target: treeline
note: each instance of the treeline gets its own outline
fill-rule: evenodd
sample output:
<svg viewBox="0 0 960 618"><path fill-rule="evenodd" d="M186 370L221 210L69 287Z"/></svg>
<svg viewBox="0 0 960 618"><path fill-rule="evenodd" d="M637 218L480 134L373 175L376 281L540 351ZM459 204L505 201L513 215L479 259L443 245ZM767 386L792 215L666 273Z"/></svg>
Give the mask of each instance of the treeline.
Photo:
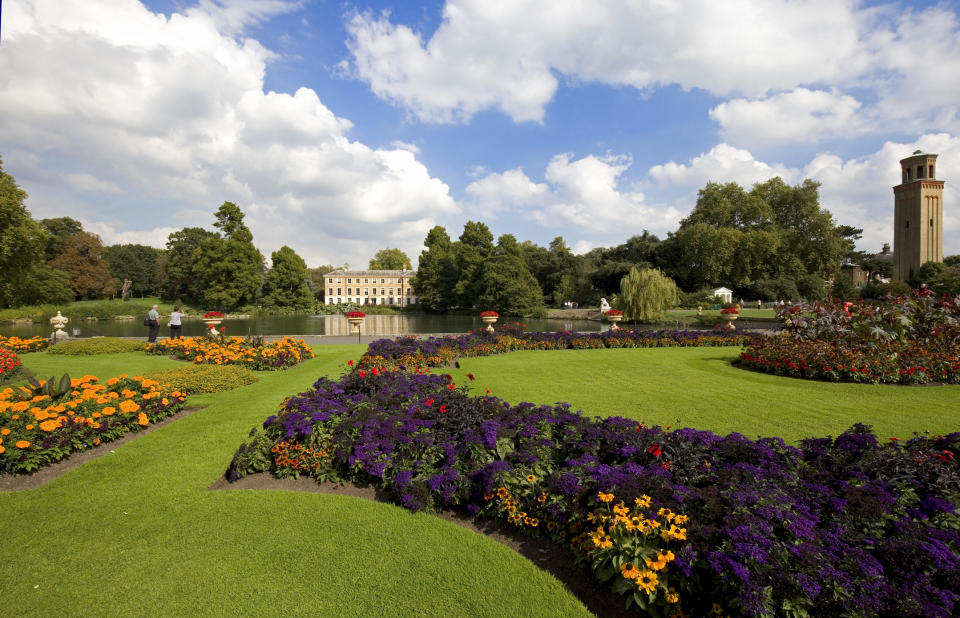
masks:
<svg viewBox="0 0 960 618"><path fill-rule="evenodd" d="M791 187L777 177L746 190L735 183L709 183L699 193L695 208L665 240L644 231L618 246L594 249L583 255L574 255L560 236L544 248L529 241L519 242L510 234L500 236L496 244L486 224L468 221L459 239L452 242L444 227L435 227L427 234L414 287L423 308L433 311L482 307L515 314L532 314L545 305L562 306L568 301L583 306L597 306L601 297L610 298L620 292L622 280L633 270L658 269L675 282L686 300L705 300L716 287L727 286L739 297L754 299L820 299L826 295L825 281L838 276L845 260L853 256L854 242L863 230L836 224L829 212L819 206L818 183L809 180Z"/></svg>

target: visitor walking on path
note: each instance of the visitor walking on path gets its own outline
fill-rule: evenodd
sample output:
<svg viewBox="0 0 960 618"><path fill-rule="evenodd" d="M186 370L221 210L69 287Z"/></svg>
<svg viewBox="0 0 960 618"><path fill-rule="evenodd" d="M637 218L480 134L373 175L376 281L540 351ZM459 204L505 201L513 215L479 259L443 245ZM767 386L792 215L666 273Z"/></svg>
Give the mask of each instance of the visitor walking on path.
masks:
<svg viewBox="0 0 960 618"><path fill-rule="evenodd" d="M153 305L151 309L148 313L147 319L149 330L148 343L155 343L159 330L159 320L158 305Z"/></svg>
<svg viewBox="0 0 960 618"><path fill-rule="evenodd" d="M181 318L185 315L179 306L173 308L173 310L170 315L168 324L170 329L170 339L177 339L181 338L182 328Z"/></svg>

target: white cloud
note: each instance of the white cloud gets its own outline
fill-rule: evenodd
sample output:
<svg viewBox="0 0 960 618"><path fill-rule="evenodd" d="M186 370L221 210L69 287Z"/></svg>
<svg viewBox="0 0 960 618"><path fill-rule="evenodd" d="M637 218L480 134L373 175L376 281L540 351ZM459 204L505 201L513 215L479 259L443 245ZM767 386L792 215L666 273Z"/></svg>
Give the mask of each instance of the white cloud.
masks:
<svg viewBox="0 0 960 618"><path fill-rule="evenodd" d="M181 228L167 227L157 227L150 230L132 230L120 231L113 226L103 222L85 220L81 220L84 230L99 236L105 246L116 244L140 244L160 248L165 247L169 235L179 230Z"/></svg>
<svg viewBox="0 0 960 618"><path fill-rule="evenodd" d="M680 3L603 0L587 3L562 3L539 1L492 3L485 0L448 0L443 11L443 22L428 41L407 26L392 23L388 14L356 13L348 23L354 72L382 97L402 105L426 122L464 121L481 109L497 108L518 121L540 121L558 86L556 73L577 81L593 81L643 90L672 83L722 94L740 92L755 96L805 83L831 82L856 73L867 63L865 51L860 43L857 20L851 5L831 0L740 0L734 3L697 0Z"/></svg>
<svg viewBox="0 0 960 618"><path fill-rule="evenodd" d="M721 143L714 147L709 151L691 159L689 164L679 164L673 161L651 167L649 171L650 178L659 185L667 187L684 187L695 190L701 188L709 181L724 183L735 182L747 187L775 176L780 176L787 182L799 182L798 171L779 164L772 165L756 160L749 151Z"/></svg>
<svg viewBox="0 0 960 618"><path fill-rule="evenodd" d="M488 213L501 211L533 221L542 227L553 228L573 227L580 233L592 233L599 237L621 235L627 230L648 230L662 235L680 220L680 213L673 207L647 203L642 193L626 190L619 186L619 178L631 165L630 157L609 155L601 157L591 155L575 160L570 153L555 155L544 170L544 184L533 181L519 168L500 173L492 173L470 184L466 190L473 200L472 207L486 217Z"/></svg>
<svg viewBox="0 0 960 618"><path fill-rule="evenodd" d="M134 0L71 1L33 0L5 6L3 52L0 56L0 130L6 151L28 153L24 165L42 170L39 182L50 183L52 177L76 189L114 195L121 186L138 208L117 198L97 203L69 195L70 216L92 223L108 238L123 238L121 228L152 230L160 220L178 228L199 210L209 213L204 225L209 226L218 205L227 199L240 204L257 243L266 254L287 243L312 264L370 257L383 237L410 245L421 240L437 216L458 211L446 184L431 176L411 148L374 148L348 138L352 123L329 110L312 90L303 87L291 95L264 91L265 65L275 56L256 41L237 34L242 28L295 6L289 2L208 2L168 17L152 13ZM49 185L32 186L28 177L24 186L33 196L27 207L42 213L58 206L53 202L35 203L37 196L60 197ZM4 166L14 174L19 162L8 157ZM158 231L136 232L146 238Z"/></svg>
<svg viewBox="0 0 960 618"><path fill-rule="evenodd" d="M851 96L841 94L836 91L815 91L804 88L797 88L792 91L757 100L738 98L721 103L709 112L710 117L721 125L721 134L727 139L736 143L753 145L774 144L785 142L817 142L824 138L836 138L856 135L864 130L864 124L857 114L862 104Z"/></svg>

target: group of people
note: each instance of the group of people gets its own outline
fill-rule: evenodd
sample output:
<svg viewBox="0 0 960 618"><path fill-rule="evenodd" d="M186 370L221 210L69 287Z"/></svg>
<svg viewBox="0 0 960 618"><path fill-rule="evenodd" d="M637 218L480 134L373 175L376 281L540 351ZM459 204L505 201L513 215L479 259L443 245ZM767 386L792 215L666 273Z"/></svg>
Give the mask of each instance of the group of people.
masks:
<svg viewBox="0 0 960 618"><path fill-rule="evenodd" d="M159 332L160 324L160 315L158 311L158 305L154 304L148 313L145 322L149 329L148 340L149 343L155 343ZM181 338L182 334L182 319L185 315L179 306L175 306L168 319L168 325L170 329L170 339L176 339Z"/></svg>

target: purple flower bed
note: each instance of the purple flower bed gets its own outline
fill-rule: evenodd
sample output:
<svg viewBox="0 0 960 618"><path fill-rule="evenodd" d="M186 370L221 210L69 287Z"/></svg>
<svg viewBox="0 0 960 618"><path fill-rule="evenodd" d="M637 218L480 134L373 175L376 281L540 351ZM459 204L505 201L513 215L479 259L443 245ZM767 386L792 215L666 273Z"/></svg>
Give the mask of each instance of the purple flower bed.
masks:
<svg viewBox="0 0 960 618"><path fill-rule="evenodd" d="M228 480L264 470L284 478L304 474L320 480L339 479L375 483L410 510L459 508L479 517L503 518L533 534L545 535L566 546L616 593L659 615L681 610L696 617L715 611L754 616L780 615L955 616L960 585L960 516L960 476L954 456L960 446L960 433L881 444L866 426L857 425L836 438L808 439L795 448L776 438L752 440L735 433L724 437L690 428L667 431L622 418L588 418L564 405L509 404L493 397L471 397L444 376L357 370L338 380L319 379L311 390L291 398L241 445L227 471Z"/></svg>

